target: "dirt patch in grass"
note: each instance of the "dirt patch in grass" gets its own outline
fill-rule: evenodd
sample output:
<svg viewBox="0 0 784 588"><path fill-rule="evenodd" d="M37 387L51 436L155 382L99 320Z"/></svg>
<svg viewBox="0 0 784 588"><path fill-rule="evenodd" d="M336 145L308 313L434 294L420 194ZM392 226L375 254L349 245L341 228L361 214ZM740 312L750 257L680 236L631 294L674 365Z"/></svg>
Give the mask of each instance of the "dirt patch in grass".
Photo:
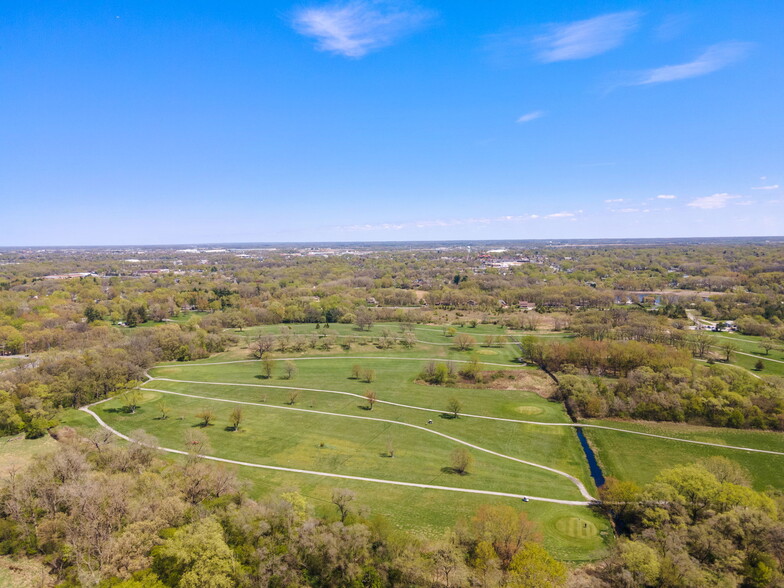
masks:
<svg viewBox="0 0 784 588"><path fill-rule="evenodd" d="M551 398L556 391L555 383L545 374L538 371L516 369L518 370L507 370L485 373L485 381L479 387L500 390L525 390L534 392L544 398Z"/></svg>
<svg viewBox="0 0 784 588"><path fill-rule="evenodd" d="M516 370L482 371L477 381L458 376L450 381L449 385L457 388L476 389L511 390L531 391L546 399L550 398L556 393L556 388L552 380L542 372L531 370ZM435 386L439 384L431 384L421 379L416 379L417 383L428 386Z"/></svg>

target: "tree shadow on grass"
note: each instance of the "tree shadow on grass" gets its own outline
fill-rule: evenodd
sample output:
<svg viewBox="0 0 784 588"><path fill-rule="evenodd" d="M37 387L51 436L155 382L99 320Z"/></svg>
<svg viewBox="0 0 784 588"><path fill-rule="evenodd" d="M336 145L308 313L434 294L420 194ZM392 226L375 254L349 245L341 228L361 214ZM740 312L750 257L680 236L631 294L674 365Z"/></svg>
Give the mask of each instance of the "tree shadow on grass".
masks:
<svg viewBox="0 0 784 588"><path fill-rule="evenodd" d="M465 470L461 471L453 467L448 466L446 467L441 468L441 472L447 474L454 474L462 476L466 476L471 474Z"/></svg>
<svg viewBox="0 0 784 588"><path fill-rule="evenodd" d="M442 413L439 415L441 419L452 420L459 418L455 415L451 413Z"/></svg>
<svg viewBox="0 0 784 588"><path fill-rule="evenodd" d="M360 404L362 405L357 405L357 409L358 408L365 411L371 411L372 409L372 408L366 405L364 405Z"/></svg>
<svg viewBox="0 0 784 588"><path fill-rule="evenodd" d="M111 408L105 409L105 412L112 414L134 414L140 410L137 407L136 411L132 411L127 407L121 407L119 408Z"/></svg>

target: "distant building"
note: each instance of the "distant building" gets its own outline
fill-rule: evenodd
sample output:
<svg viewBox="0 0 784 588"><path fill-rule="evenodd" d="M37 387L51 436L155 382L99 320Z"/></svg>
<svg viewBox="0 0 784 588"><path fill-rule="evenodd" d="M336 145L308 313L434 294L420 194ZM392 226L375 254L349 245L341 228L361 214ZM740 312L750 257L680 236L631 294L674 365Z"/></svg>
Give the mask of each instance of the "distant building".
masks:
<svg viewBox="0 0 784 588"><path fill-rule="evenodd" d="M531 302L525 301L519 301L518 306L521 310L527 311L531 311L536 309L536 304Z"/></svg>

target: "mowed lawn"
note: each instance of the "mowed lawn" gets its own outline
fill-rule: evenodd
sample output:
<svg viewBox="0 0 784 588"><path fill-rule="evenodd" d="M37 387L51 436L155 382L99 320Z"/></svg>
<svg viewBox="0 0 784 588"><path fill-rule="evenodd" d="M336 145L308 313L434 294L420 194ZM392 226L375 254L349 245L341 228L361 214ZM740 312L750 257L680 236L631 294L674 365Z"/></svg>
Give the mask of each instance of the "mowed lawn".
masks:
<svg viewBox="0 0 784 588"><path fill-rule="evenodd" d="M156 436L163 447L183 449L185 432L189 429L199 429L208 435L214 456L259 464L389 480L525 494L571 500L583 500L575 485L563 476L469 448L474 462L465 475L451 473L452 452L461 445L452 440L421 430L395 423L320 414L272 406L242 406L244 418L240 432L228 430L229 414L237 404L166 395L172 416L162 420L155 404L163 394L147 391L135 415L121 410L121 401L115 400L97 406L95 410L107 423L124 433L140 428ZM196 414L205 408L213 410L217 418L214 425L200 427ZM387 457L388 443L393 443L395 456Z"/></svg>
<svg viewBox="0 0 784 588"><path fill-rule="evenodd" d="M598 559L604 556L612 539L612 532L606 519L587 507L537 502L525 503L517 499L397 486L235 466L215 465L219 467L228 467L249 483L248 491L252 498L260 498L286 491L297 490L305 497L318 516L337 517L336 509L330 500L334 488L346 488L357 492L356 505L368 516L382 516L400 529L437 539L458 522L469 518L484 504L510 505L525 512L529 518L538 524L548 550L562 560L575 563ZM96 421L84 412L71 410L64 413L63 422L86 433L98 427ZM167 459L180 460L179 455L163 454ZM188 425L196 421L190 418Z"/></svg>
<svg viewBox="0 0 784 588"><path fill-rule="evenodd" d="M383 359L379 357L396 357L395 352L387 353L376 352L375 356L366 353L361 356L341 357L304 358L292 360L298 373L291 379L284 379L282 369L286 359L276 359L274 375L269 379L262 376L262 364L258 361L216 365L197 363L155 368L149 372L152 377L205 382L240 383L271 387L297 387L339 391L363 395L370 389L377 394L379 399L436 410L446 410L450 398L457 398L463 406L463 412L488 416L547 422L569 422L561 403L549 402L526 390L474 388L458 388L426 385L416 382L419 374L429 361L412 358ZM511 364L508 369L528 373L534 384L548 383L545 377L539 372ZM352 369L356 364L363 370L373 370L375 375L372 382L352 378ZM502 378L497 384L504 388L514 386L510 379L508 387ZM461 369L466 364L454 363L455 369ZM495 366L485 365L485 369L505 369Z"/></svg>
<svg viewBox="0 0 784 588"><path fill-rule="evenodd" d="M763 490L770 487L784 490L784 456L707 446L629 434L608 430L585 428L585 435L596 451L605 475L642 484L650 483L661 470L679 465L693 463L701 459L716 456L723 456L739 463L750 472L754 489ZM784 452L784 433L716 428L673 423L630 423L614 421L587 420L586 423L595 424L705 442Z"/></svg>
<svg viewBox="0 0 784 588"><path fill-rule="evenodd" d="M732 353L731 362L761 376L768 375L784 376L784 343L777 341L773 341L774 347L767 352L760 344L768 338L743 335L736 333L722 333L706 332L714 339L712 351L723 354L722 346L729 343L735 346L736 350L742 353ZM762 360L764 368L759 371L754 370L758 360Z"/></svg>

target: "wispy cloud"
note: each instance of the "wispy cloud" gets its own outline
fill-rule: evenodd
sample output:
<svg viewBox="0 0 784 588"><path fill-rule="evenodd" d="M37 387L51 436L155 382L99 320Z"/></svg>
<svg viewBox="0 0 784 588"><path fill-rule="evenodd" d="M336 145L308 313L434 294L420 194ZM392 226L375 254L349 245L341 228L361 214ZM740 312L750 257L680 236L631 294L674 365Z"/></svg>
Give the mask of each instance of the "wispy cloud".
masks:
<svg viewBox="0 0 784 588"><path fill-rule="evenodd" d="M675 199L678 197L676 195L666 194L662 194L656 197L657 199L670 200Z"/></svg>
<svg viewBox="0 0 784 588"><path fill-rule="evenodd" d="M605 198L604 203L619 203L624 201L624 199L622 198L618 198L614 199L606 199Z"/></svg>
<svg viewBox="0 0 784 588"><path fill-rule="evenodd" d="M549 214L544 216L543 218L548 219L574 219L577 215L576 213L568 212L559 212L557 213Z"/></svg>
<svg viewBox="0 0 784 588"><path fill-rule="evenodd" d="M693 61L681 64L665 66L644 71L635 75L628 85L645 85L663 83L682 80L706 75L724 68L743 59L751 49L752 43L727 42L713 45L709 47Z"/></svg>
<svg viewBox="0 0 784 588"><path fill-rule="evenodd" d="M583 211L560 212L544 215L534 214L512 215L493 217L439 219L412 221L396 223L378 223L358 224L336 227L340 230L357 232L368 231L397 231L407 229L428 229L442 227L448 227L474 225L489 225L503 223L519 223L537 220L556 220L560 219L575 220Z"/></svg>
<svg viewBox="0 0 784 588"><path fill-rule="evenodd" d="M303 8L296 12L293 19L293 26L298 33L316 39L318 50L339 54L348 57L359 58L374 50L390 45L399 38L421 27L434 16L432 12L406 4L405 7L397 2L381 0L352 0L345 2L336 2L316 7Z"/></svg>
<svg viewBox="0 0 784 588"><path fill-rule="evenodd" d="M539 111L533 111L523 115L518 118L516 122L519 123L527 123L537 119L541 118L546 115L546 111L537 110Z"/></svg>
<svg viewBox="0 0 784 588"><path fill-rule="evenodd" d="M760 186L756 187L752 187L753 190L775 190L779 188L779 184L773 184L775 185Z"/></svg>
<svg viewBox="0 0 784 588"><path fill-rule="evenodd" d="M688 203L687 206L704 210L708 210L724 208L730 200L736 199L741 197L735 195L731 195L726 193L718 193L712 195L698 198Z"/></svg>
<svg viewBox="0 0 784 588"><path fill-rule="evenodd" d="M604 53L621 45L629 34L637 28L640 15L637 11L626 11L607 14L589 19L567 23L551 25L548 33L535 38L534 42L538 50L537 58L541 61L547 63L561 61L583 59L595 56Z"/></svg>

